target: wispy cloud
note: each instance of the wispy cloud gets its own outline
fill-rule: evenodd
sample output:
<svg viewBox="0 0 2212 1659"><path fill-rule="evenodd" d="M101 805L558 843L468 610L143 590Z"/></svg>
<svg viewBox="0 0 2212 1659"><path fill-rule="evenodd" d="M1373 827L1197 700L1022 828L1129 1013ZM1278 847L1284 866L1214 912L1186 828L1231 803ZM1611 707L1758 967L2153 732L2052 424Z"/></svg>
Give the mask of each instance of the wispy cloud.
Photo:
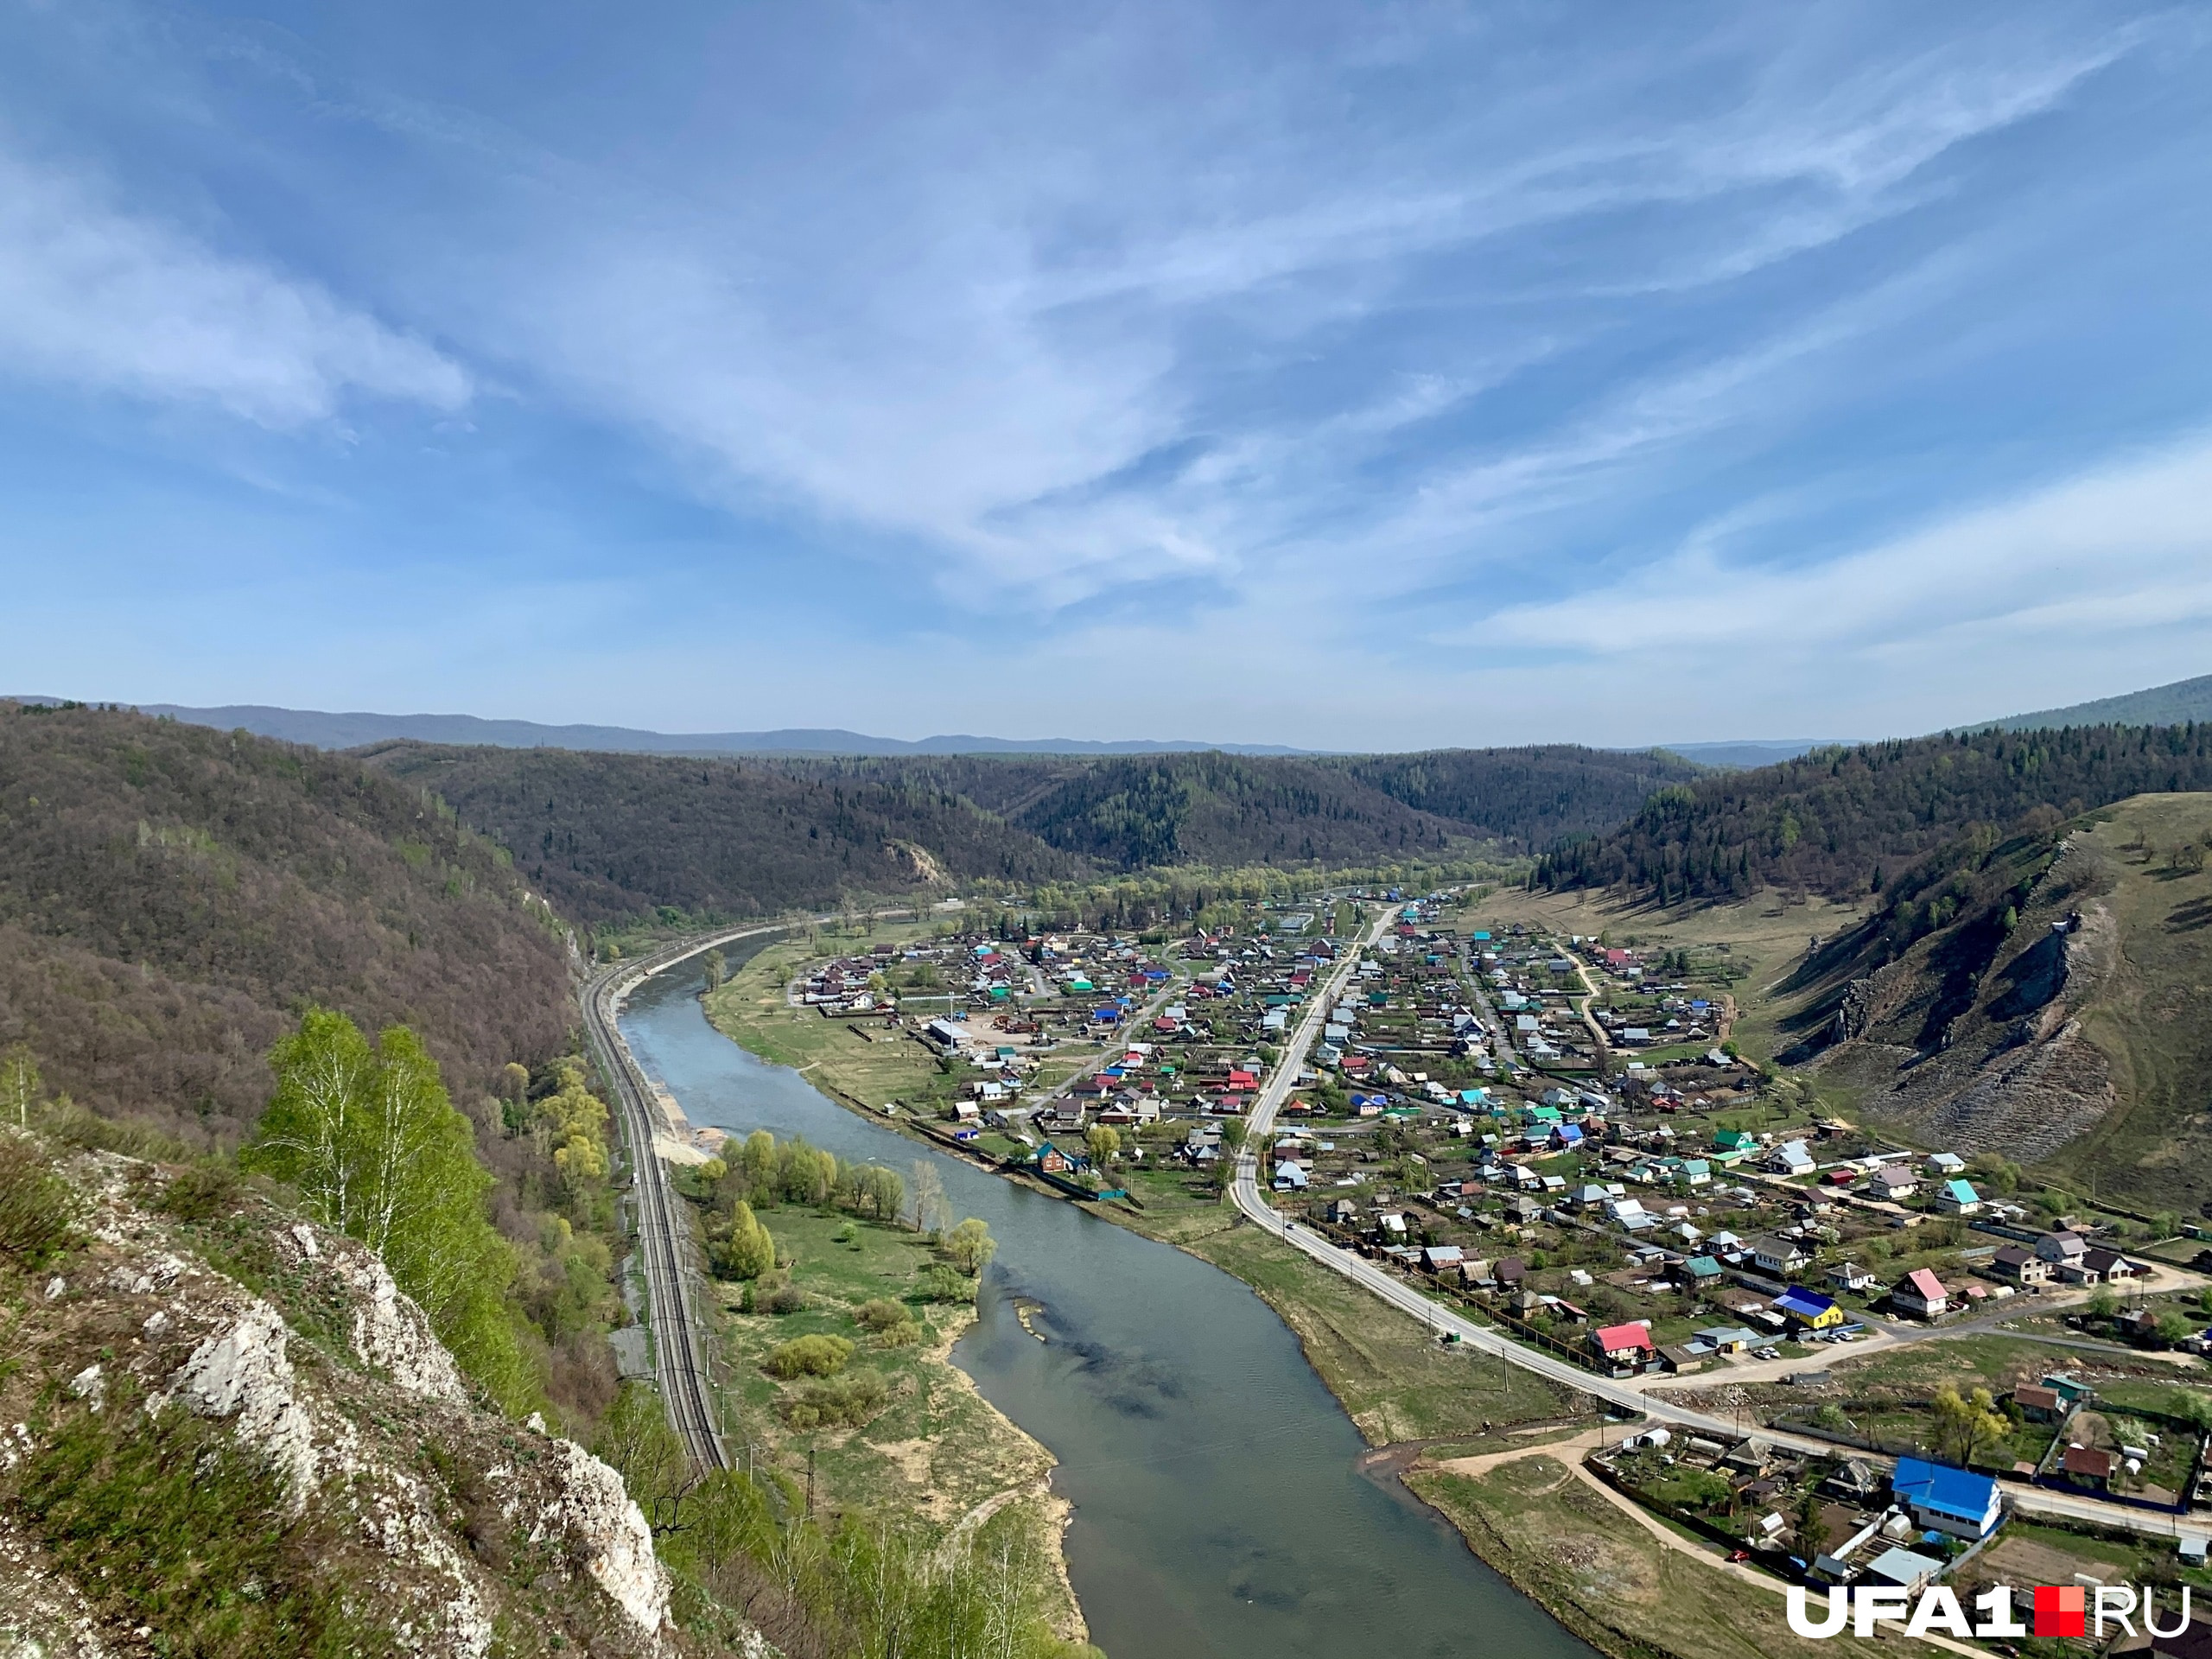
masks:
<svg viewBox="0 0 2212 1659"><path fill-rule="evenodd" d="M2076 636L2200 628L2212 615L2212 437L2201 436L2167 454L2129 461L1832 558L1790 569L1731 563L1705 543L1611 586L1563 601L1504 607L1485 621L1490 637L1577 658L1674 659L1681 643L1770 660L1808 652L1845 653L1868 664L1915 660L1936 651L2035 651Z"/></svg>
<svg viewBox="0 0 2212 1659"><path fill-rule="evenodd" d="M76 386L156 401L211 405L264 426L289 429L333 416L349 391L453 410L470 397L469 376L448 357L338 300L316 283L288 276L261 261L229 254L157 216L127 212L83 176L0 151L0 367Z"/></svg>
<svg viewBox="0 0 2212 1659"><path fill-rule="evenodd" d="M1314 531L1393 562L1381 585L1402 591L1433 579L1434 562L1471 556L1498 513L1540 510L1694 433L1751 414L1733 395L1834 339L1845 307L1780 328L1768 345L1721 336L1639 384L1616 380L1568 426L1468 446L1417 437L1386 445L1395 487L1376 493L1358 481L1392 428L1348 433L1349 403L1274 404L1273 390L1311 363L1363 380L1350 342L1383 329L1430 346L1415 373L1357 401L1388 408L1407 388L1480 379L1479 360L1510 354L1527 305L1722 283L1827 245L1925 199L1930 166L1961 144L2047 111L2130 47L2125 29L2082 43L1966 39L1916 54L1887 53L1837 79L1815 54L1783 53L1655 120L1653 81L1696 67L1661 58L1632 86L1618 60L1422 131L1338 160L1293 129L1266 125L1187 181L1174 173L1210 117L1144 107L1134 175L1107 184L1107 159L1077 140L1093 111L1080 86L1052 128L1008 126L990 159L948 178L976 137L941 110L928 123L941 148L906 156L874 144L842 159L844 194L828 215L798 200L812 184L772 166L719 217L585 199L513 276L528 302L486 308L474 327L519 372L652 430L748 489L921 548L967 593L976 575L1010 609L1075 603L1107 587L1204 571L1249 582ZM1578 251L1547 295L1517 245L1571 226L1586 241L1618 221L1637 226L1618 258ZM1194 436L1212 446L1212 463L1132 489L1084 490ZM1620 328L1618 315L1553 318L1543 330L1580 346ZM1332 92L1310 66L1281 98L1301 109ZM1010 110L976 109L975 123L1035 118L1034 92ZM1217 378L1227 340L1243 386L1232 397Z"/></svg>

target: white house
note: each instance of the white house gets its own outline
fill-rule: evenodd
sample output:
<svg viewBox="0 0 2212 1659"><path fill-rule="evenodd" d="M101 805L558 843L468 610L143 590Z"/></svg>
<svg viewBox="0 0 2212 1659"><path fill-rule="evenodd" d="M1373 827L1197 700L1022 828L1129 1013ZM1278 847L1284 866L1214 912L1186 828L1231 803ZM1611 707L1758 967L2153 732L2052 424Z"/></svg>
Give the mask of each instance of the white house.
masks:
<svg viewBox="0 0 2212 1659"><path fill-rule="evenodd" d="M1777 1146L1765 1160L1765 1166L1772 1173L1786 1175L1797 1175L1812 1173L1815 1161L1802 1141L1790 1141Z"/></svg>

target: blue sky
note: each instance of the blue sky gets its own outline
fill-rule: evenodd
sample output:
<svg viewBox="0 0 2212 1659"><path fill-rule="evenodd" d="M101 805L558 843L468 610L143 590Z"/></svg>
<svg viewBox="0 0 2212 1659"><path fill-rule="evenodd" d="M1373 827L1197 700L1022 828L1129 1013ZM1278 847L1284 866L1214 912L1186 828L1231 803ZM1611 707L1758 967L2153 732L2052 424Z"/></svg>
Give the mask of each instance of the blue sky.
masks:
<svg viewBox="0 0 2212 1659"><path fill-rule="evenodd" d="M874 732L1192 737L1366 749L1567 738L1607 743L1908 732L2212 672L2212 29L2200 11L2095 5L1535 7L885 4L163 8L103 0L0 0L0 551L10 598L2 690L146 702L256 702L716 729L836 724Z"/></svg>

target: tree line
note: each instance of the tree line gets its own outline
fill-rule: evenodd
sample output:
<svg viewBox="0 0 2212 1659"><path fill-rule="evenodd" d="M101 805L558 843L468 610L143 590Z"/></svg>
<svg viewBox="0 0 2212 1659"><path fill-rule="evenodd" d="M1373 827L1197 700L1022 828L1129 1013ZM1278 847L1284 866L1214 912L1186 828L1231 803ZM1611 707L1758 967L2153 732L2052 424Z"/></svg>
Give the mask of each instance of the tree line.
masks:
<svg viewBox="0 0 2212 1659"><path fill-rule="evenodd" d="M1771 766L1702 776L1657 790L1627 822L1600 834L1560 840L1538 859L1529 880L1548 888L1597 887L1649 895L1662 903L1732 899L1775 887L1847 899L1873 893L1976 823L2011 828L2042 808L2062 820L2139 793L2212 788L2212 724L2160 728L2096 727L2028 732L1992 730L1827 749Z"/></svg>

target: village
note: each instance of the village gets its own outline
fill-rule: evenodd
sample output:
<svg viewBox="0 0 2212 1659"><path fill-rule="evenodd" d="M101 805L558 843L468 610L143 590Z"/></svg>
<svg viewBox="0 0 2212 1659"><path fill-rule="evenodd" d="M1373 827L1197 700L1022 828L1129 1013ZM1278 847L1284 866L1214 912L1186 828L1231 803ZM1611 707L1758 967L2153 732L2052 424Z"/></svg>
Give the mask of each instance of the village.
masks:
<svg viewBox="0 0 2212 1659"><path fill-rule="evenodd" d="M2063 1560L2109 1573L2115 1544L2096 1529L2016 1518L1999 1497L2000 1479L2183 1519L2212 1501L2204 1452L2212 1406L2200 1357L2212 1348L2211 1252L2171 1218L2051 1204L1999 1158L1910 1147L1866 1132L1740 1058L1731 1033L1740 973L1724 948L1653 950L1484 920L1461 894L1376 894L1253 906L1239 923L1175 938L941 930L810 966L787 995L862 1036L925 1049L927 1081L880 1107L989 1161L1108 1209L1223 1187L1259 1092L1287 1060L1287 1037L1340 965L1350 971L1256 1155L1278 1210L1452 1307L1591 1374L1725 1413L1737 1433L1626 1433L1588 1451L1592 1477L1726 1554L1814 1583L2024 1583ZM2178 1556L2135 1538L2136 1566L2202 1582L2209 1514ZM1390 904L1391 923L1352 965L1357 897Z"/></svg>

